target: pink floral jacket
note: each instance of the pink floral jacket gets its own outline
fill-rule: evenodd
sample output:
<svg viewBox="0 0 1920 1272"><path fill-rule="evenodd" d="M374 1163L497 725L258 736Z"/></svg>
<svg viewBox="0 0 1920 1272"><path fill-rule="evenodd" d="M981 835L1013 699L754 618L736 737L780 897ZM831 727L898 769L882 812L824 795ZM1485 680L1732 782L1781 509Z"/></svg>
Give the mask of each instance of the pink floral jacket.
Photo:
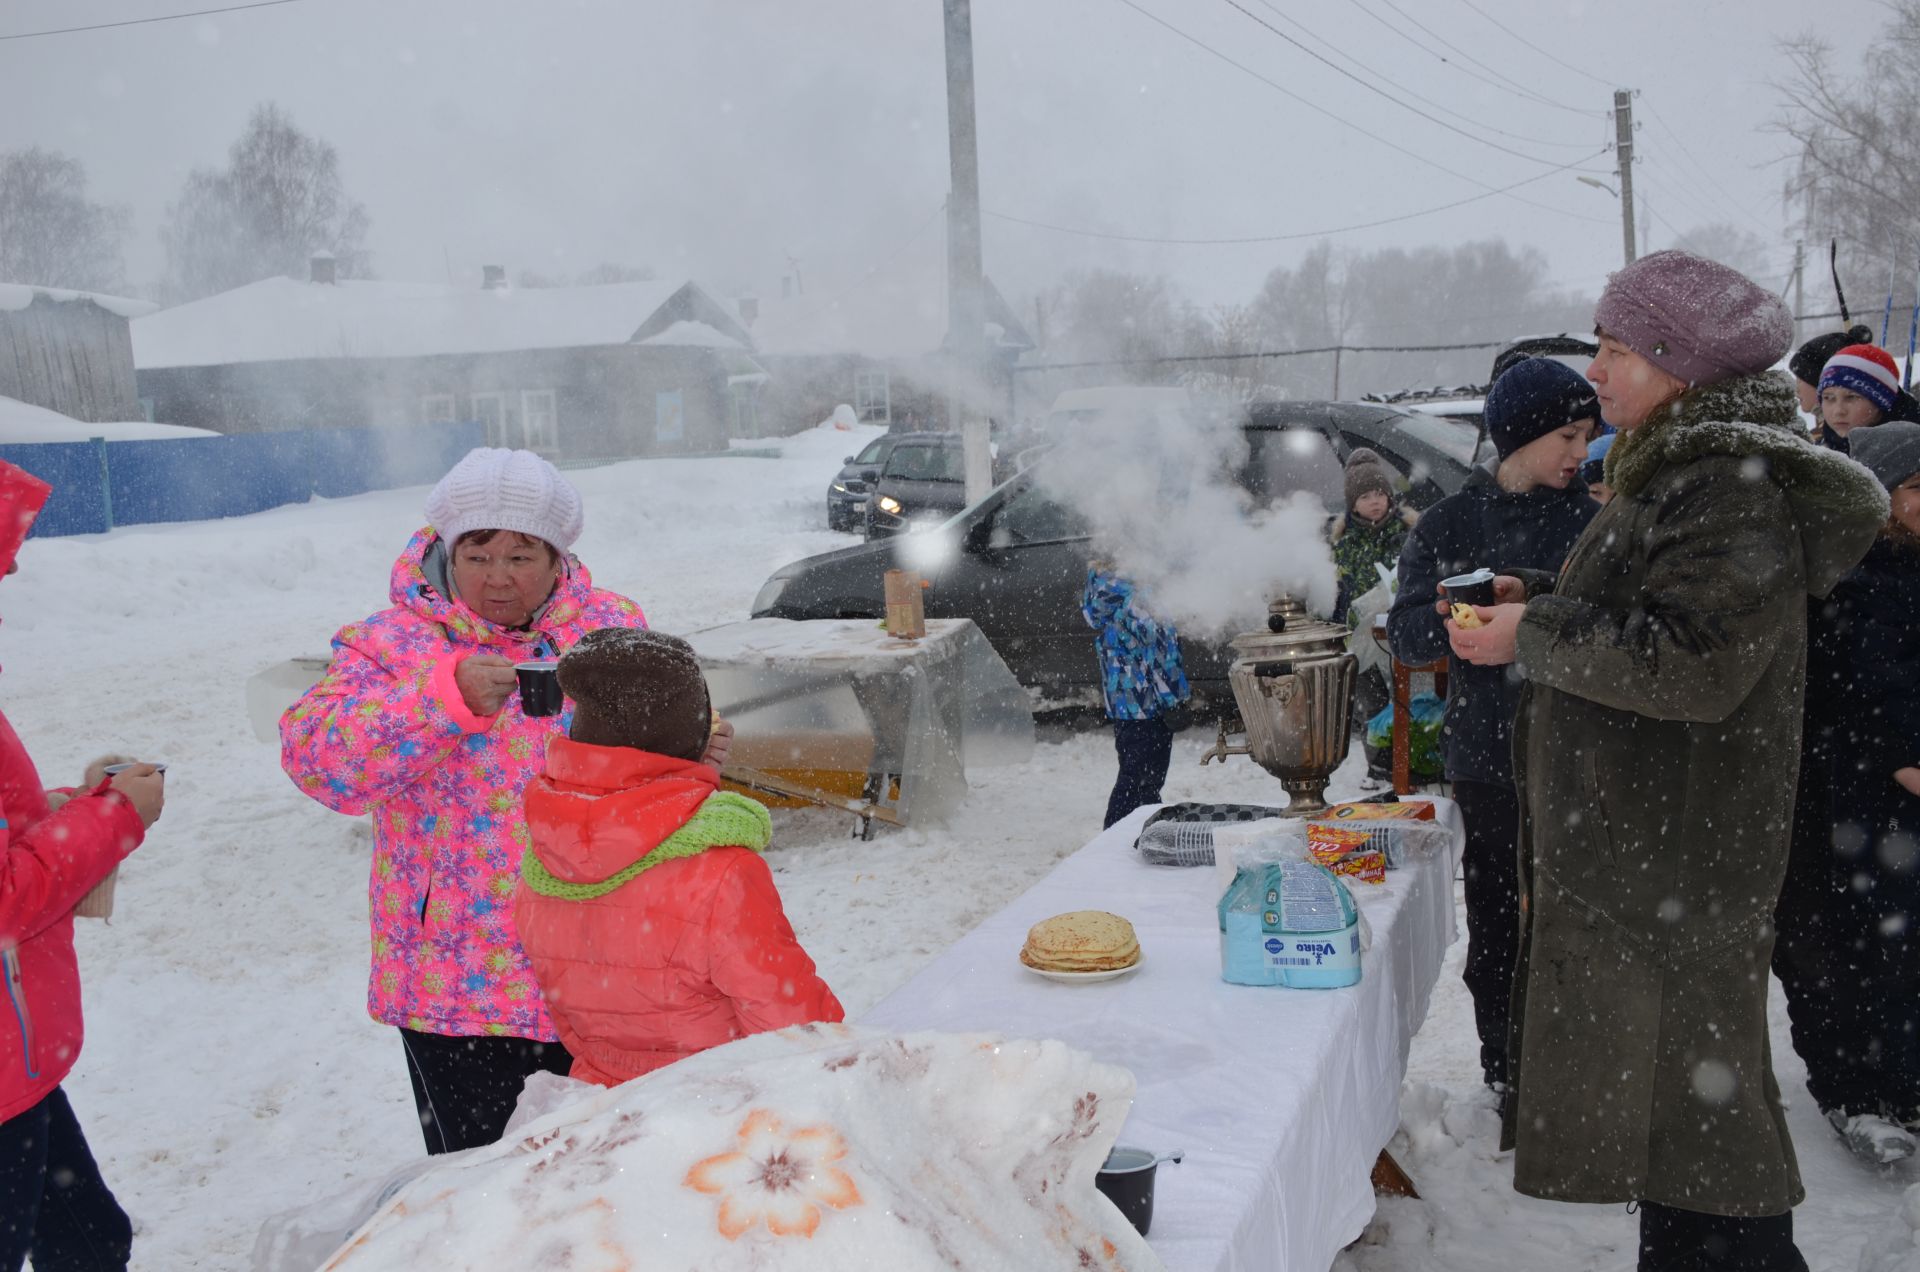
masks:
<svg viewBox="0 0 1920 1272"><path fill-rule="evenodd" d="M427 577L424 562L437 537L426 529L415 535L391 571L391 608L338 631L329 672L281 718L282 766L303 792L334 811L373 816L369 1014L383 1023L450 1036L501 1034L546 1041L558 1040L513 924L513 897L528 836L522 810L522 791L541 770L548 738L565 733L567 716L528 718L515 695L491 718L469 712L453 679L457 662L476 653L495 653L515 659L557 656L591 629L646 626L636 603L593 586L586 568L573 558L547 605L526 631L503 630L447 596Z"/></svg>

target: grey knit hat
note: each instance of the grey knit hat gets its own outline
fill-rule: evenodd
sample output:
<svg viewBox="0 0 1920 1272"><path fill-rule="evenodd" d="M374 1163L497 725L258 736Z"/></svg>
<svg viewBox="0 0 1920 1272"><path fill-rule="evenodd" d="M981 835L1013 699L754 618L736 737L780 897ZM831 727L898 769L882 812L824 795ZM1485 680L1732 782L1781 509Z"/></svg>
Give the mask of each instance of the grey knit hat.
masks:
<svg viewBox="0 0 1920 1272"><path fill-rule="evenodd" d="M1378 453L1368 448L1358 447L1351 452L1345 463L1344 484L1347 507L1350 512L1360 498L1369 493L1383 493L1390 501L1395 497L1391 473Z"/></svg>
<svg viewBox="0 0 1920 1272"><path fill-rule="evenodd" d="M1920 472L1920 424L1902 421L1893 421L1866 428L1856 428L1846 436L1852 458L1869 469L1889 492Z"/></svg>
<svg viewBox="0 0 1920 1272"><path fill-rule="evenodd" d="M1671 248L1650 254L1612 274L1594 313L1598 329L1688 385L1705 385L1767 370L1787 353L1793 338L1793 321L1785 303L1729 266Z"/></svg>

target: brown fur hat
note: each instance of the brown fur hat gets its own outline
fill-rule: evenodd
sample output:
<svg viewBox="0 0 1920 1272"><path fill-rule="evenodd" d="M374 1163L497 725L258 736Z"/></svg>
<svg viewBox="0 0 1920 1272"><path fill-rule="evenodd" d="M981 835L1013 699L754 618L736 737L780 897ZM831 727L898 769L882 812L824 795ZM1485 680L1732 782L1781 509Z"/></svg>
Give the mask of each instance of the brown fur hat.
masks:
<svg viewBox="0 0 1920 1272"><path fill-rule="evenodd" d="M705 755L711 729L710 697L703 673L692 648L681 638L645 629L605 628L589 632L558 662L558 677L564 694L575 703L569 737L590 745L628 747L671 757L697 761Z"/></svg>

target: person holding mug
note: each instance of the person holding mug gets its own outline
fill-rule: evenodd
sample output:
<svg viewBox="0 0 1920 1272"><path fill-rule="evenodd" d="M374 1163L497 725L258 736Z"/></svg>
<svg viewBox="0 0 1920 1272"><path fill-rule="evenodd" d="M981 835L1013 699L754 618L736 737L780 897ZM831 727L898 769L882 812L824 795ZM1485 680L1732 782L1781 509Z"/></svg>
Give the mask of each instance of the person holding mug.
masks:
<svg viewBox="0 0 1920 1272"><path fill-rule="evenodd" d="M516 663L558 657L591 629L647 626L639 604L595 586L585 566L569 552L584 527L580 493L548 462L532 452L482 448L469 453L434 487L426 503L428 526L415 534L392 569L389 608L338 631L328 672L281 719L283 768L302 791L333 811L373 818L369 1014L399 1031L427 1151L432 1155L492 1143L502 1134L526 1078L539 1071L567 1074L573 1060L561 1045L514 926L512 901L527 840L521 795L542 768L548 739L566 734L569 715L528 716L516 692ZM719 721L705 760L718 767L730 746L731 726Z"/></svg>
<svg viewBox="0 0 1920 1272"><path fill-rule="evenodd" d="M0 1009L0 1272L17 1272L30 1256L36 1268L125 1268L132 1253L132 1225L103 1179L62 1084L76 1062L84 1038L79 972L73 937L75 906L139 846L165 804L162 780L154 765L134 764L113 775L89 773L85 790L44 791L35 766L4 715L0 715L0 975L7 1005ZM20 469L0 461L0 561L11 576L29 527L50 495L50 486Z"/></svg>
<svg viewBox="0 0 1920 1272"><path fill-rule="evenodd" d="M1793 319L1776 296L1724 265L1671 249L1643 257L1612 276L1595 311L1600 348L1589 370L1604 418L1622 433L1604 463L1614 498L1596 515L1557 574L1516 571L1496 581L1496 605L1477 609L1478 627L1447 623L1454 655L1481 667L1511 667L1523 683L1513 750L1521 803L1522 942L1513 1011L1512 1082L1503 1146L1515 1146L1515 1188L1531 1196L1582 1203L1638 1203L1641 1272L1717 1268L1804 1272L1790 1211L1805 1196L1770 1057L1767 1000L1775 907L1788 861L1808 645L1807 598L1826 596L1868 550L1889 515L1888 492L1860 465L1806 440L1791 383L1770 370L1791 345Z"/></svg>

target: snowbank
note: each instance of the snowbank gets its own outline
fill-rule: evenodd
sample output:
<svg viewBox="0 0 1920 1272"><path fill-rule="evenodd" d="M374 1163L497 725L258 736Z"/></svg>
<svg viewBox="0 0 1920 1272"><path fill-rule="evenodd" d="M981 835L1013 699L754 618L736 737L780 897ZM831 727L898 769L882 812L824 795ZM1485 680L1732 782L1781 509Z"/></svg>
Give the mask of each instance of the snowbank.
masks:
<svg viewBox="0 0 1920 1272"><path fill-rule="evenodd" d="M191 437L219 437L213 430L143 421L111 422L85 422L35 405L0 396L0 444L35 444L85 441L95 438L111 441L166 440Z"/></svg>

